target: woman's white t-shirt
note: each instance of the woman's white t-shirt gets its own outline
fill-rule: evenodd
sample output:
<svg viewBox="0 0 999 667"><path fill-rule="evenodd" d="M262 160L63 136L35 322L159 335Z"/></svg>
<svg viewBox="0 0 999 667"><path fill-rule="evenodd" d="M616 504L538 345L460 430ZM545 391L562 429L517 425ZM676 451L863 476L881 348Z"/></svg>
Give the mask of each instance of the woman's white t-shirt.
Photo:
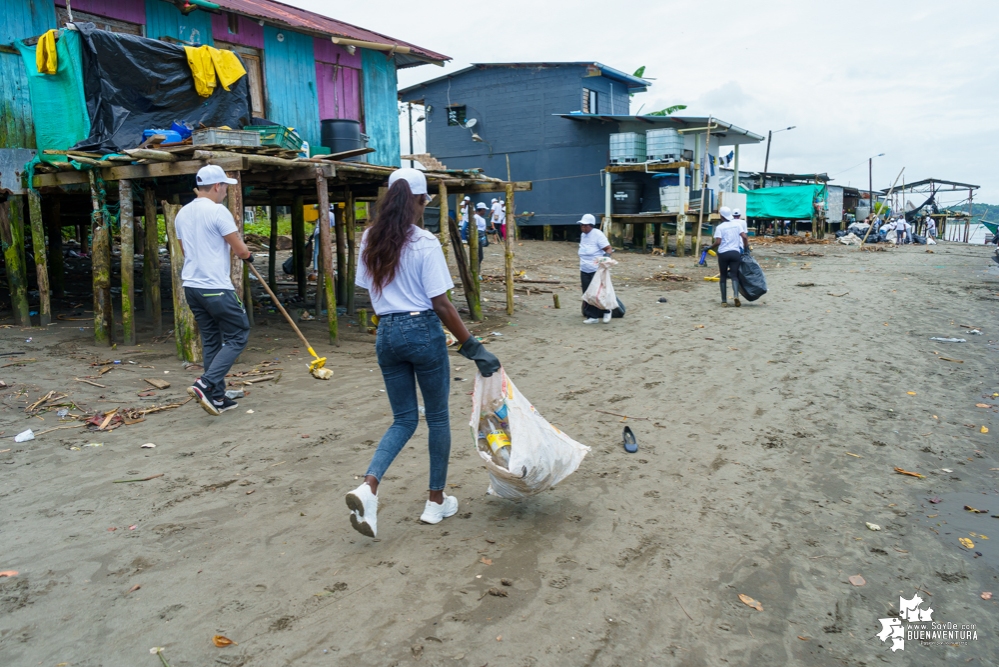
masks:
<svg viewBox="0 0 999 667"><path fill-rule="evenodd" d="M578 252L580 259L580 268L581 272L590 273L594 273L597 268L596 260L606 255L604 249L610 245L606 235L600 230L595 227L590 232L581 234Z"/></svg>
<svg viewBox="0 0 999 667"><path fill-rule="evenodd" d="M741 237L742 231L740 222L736 220L729 220L717 226L714 233L714 238L720 238L721 242L717 252L722 253L730 251L740 251L743 247L743 242Z"/></svg>
<svg viewBox="0 0 999 667"><path fill-rule="evenodd" d="M454 287L439 240L430 232L414 225L411 229L410 241L403 248L395 276L380 292L372 289L372 280L363 259L368 232L362 237L359 253L360 260L355 281L357 286L368 290L375 313L380 316L390 313L432 311L432 298L445 293Z"/></svg>

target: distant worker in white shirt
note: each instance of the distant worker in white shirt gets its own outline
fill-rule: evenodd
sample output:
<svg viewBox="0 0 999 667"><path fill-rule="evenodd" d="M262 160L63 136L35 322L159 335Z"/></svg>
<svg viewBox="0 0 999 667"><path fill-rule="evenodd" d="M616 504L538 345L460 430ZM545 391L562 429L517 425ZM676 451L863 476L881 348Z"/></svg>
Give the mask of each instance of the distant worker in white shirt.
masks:
<svg viewBox="0 0 999 667"><path fill-rule="evenodd" d="M580 258L581 284L583 293L585 293L593 279L597 268L596 260L614 252L605 234L595 226L595 217L591 214L584 214L577 224L581 226L581 235L578 253ZM584 324L594 324L600 322L609 323L612 317L612 312L608 310L602 310L588 303L583 303Z"/></svg>
<svg viewBox="0 0 999 667"><path fill-rule="evenodd" d="M727 301L727 281L731 279L734 295L734 306L740 307L738 275L742 259L742 253L749 251L748 235L742 231L742 226L740 222L729 217L730 213L726 211L720 211L724 221L715 229L712 249L716 249L720 275L721 304L725 307L729 305Z"/></svg>
<svg viewBox="0 0 999 667"><path fill-rule="evenodd" d="M498 242L499 238L502 238L502 234L501 229L503 220L502 215L502 206L498 198L493 198L491 204L490 232L489 233L497 236L496 241Z"/></svg>
<svg viewBox="0 0 999 667"><path fill-rule="evenodd" d="M244 306L230 279L230 250L243 261L252 262L253 256L244 243L228 208L220 203L226 198L228 185L238 184L237 180L228 178L222 168L216 165L201 167L197 174L197 197L180 210L175 221L177 236L181 243L184 259L181 277L187 302L199 327L203 350L203 373L187 391L212 417L237 407L237 403L225 396L225 376L248 342L249 324Z"/></svg>
<svg viewBox="0 0 999 667"><path fill-rule="evenodd" d="M926 215L926 236L935 240L937 232L935 220L931 215Z"/></svg>

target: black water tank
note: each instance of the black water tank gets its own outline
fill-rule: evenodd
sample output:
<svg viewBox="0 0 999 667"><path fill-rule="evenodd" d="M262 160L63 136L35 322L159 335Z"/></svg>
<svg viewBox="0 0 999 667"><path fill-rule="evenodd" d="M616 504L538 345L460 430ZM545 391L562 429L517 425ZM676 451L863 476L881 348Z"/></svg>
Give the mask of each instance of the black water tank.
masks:
<svg viewBox="0 0 999 667"><path fill-rule="evenodd" d="M636 214L640 212L641 208L641 198L643 187L641 182L622 180L612 182L613 213L618 214Z"/></svg>
<svg viewBox="0 0 999 667"><path fill-rule="evenodd" d="M365 147L361 137L360 121L348 119L327 119L321 121L321 145L330 149L331 153L338 153Z"/></svg>

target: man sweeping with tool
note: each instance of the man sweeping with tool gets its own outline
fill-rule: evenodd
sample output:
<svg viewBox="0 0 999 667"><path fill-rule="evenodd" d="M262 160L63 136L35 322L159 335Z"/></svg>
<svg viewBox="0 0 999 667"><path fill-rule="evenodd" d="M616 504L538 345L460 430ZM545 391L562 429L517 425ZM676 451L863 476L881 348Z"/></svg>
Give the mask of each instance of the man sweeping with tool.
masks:
<svg viewBox="0 0 999 667"><path fill-rule="evenodd" d="M185 296L200 330L203 349L203 373L187 391L213 417L236 407L237 403L225 396L225 376L248 342L249 324L245 309L230 279L230 249L242 260L252 263L253 257L241 238L232 215L222 203L226 196L228 186L238 181L228 178L222 168L216 165L208 165L197 172L197 197L181 209L176 218L176 230L184 256L182 275Z"/></svg>

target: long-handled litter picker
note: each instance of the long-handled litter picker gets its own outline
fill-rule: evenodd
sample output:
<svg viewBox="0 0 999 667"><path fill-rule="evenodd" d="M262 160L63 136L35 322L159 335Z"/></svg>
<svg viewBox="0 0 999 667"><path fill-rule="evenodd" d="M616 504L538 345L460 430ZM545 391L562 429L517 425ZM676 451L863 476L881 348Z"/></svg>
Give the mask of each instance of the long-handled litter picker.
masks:
<svg viewBox="0 0 999 667"><path fill-rule="evenodd" d="M326 361L326 357L319 357L295 323L286 311L279 300L253 264L249 262L248 266L269 295L273 303L285 318L306 347L313 358L308 367L311 374L318 379L327 380L331 379L333 375L333 371L324 368Z"/></svg>

